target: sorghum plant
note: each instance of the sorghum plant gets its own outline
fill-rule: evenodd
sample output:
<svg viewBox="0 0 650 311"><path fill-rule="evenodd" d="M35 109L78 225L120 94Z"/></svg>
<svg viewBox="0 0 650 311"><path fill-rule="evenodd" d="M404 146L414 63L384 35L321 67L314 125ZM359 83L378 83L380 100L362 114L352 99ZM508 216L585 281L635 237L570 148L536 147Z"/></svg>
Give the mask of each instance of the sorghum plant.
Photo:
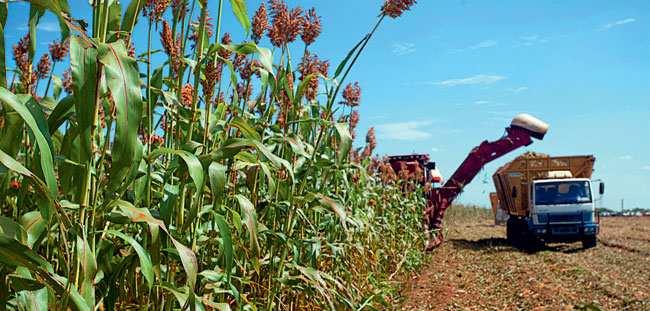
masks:
<svg viewBox="0 0 650 311"><path fill-rule="evenodd" d="M31 1L30 32L13 47L13 67L9 69L0 57L0 305L19 310L189 309L340 309L385 308L395 302L391 280L401 268L417 266L422 245L420 221L424 199L411 179L400 180L387 162L372 157L377 143L373 128L368 132L365 147L352 149L354 131L359 121L358 110L339 108L361 105L361 88L356 82L339 94L341 85L385 16L398 17L416 1L385 1L376 24L332 71L328 61L318 57L312 45L322 31L321 19L314 8L306 11L279 0L262 3L249 21L245 0L231 0L232 12L253 40L237 43L221 28L223 0L133 0L123 7L116 1L90 1L91 19L88 23L71 16L67 0ZM33 46L40 15L47 10L59 19L62 39L49 45L49 53L35 60ZM0 47L4 56L4 32L10 3L0 2ZM304 45L304 56L291 58L288 50L292 44ZM152 45L160 39L164 61L156 63ZM136 23L144 23L146 38L131 37ZM266 36L274 50L259 46ZM211 4L218 8L217 16L208 16Z"/></svg>

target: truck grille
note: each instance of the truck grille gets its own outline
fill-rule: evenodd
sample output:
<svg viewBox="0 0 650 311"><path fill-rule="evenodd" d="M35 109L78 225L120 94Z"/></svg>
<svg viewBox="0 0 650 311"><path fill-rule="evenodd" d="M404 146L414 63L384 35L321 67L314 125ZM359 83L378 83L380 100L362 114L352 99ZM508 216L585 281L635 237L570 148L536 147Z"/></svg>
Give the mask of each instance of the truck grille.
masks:
<svg viewBox="0 0 650 311"><path fill-rule="evenodd" d="M578 232L578 227L572 226L570 227L558 227L552 228L552 233L555 234L577 234Z"/></svg>
<svg viewBox="0 0 650 311"><path fill-rule="evenodd" d="M550 214L548 215L549 219L549 223L557 223L576 222L581 222L582 220L582 214Z"/></svg>

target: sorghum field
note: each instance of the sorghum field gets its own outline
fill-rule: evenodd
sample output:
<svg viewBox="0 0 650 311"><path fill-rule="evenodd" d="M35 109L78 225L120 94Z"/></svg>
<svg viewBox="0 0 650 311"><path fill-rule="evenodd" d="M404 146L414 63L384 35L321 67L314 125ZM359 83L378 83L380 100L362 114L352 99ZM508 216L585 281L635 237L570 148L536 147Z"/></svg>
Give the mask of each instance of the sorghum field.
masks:
<svg viewBox="0 0 650 311"><path fill-rule="evenodd" d="M0 2L0 201L0 306L16 310L103 310L120 309L185 310L328 309L384 309L393 307L397 291L393 283L398 275L421 265L423 241L421 219L425 196L414 182L420 172L398 182L390 165L372 155L376 144L372 128L367 134L365 146L352 146L362 93L358 83L345 80L381 23L406 13L415 0L388 0L376 8L378 17L356 46L343 48L335 64L319 58L311 46L322 30L317 11L288 6L283 0L258 1L258 10L248 13L246 0L130 0L123 3L113 0L76 1L74 12L89 11L90 21L74 16L67 0L31 0L28 29L14 46L5 45L6 22L15 3ZM35 56L39 21L46 12L58 17L61 39L50 44L48 53ZM224 14L234 14L248 36L235 39L220 25ZM135 25L146 25L146 37L131 37ZM153 42L160 42L163 49L152 49ZM9 48L13 59L3 58Z"/></svg>

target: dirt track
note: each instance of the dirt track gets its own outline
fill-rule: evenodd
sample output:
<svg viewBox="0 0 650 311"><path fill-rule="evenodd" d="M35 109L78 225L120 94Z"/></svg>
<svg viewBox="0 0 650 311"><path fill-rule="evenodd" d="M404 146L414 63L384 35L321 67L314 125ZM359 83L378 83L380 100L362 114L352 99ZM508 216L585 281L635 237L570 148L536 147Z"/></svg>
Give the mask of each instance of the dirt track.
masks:
<svg viewBox="0 0 650 311"><path fill-rule="evenodd" d="M505 240L505 227L492 225L489 219L448 225L447 241L442 247L434 251L429 265L422 270L420 275L413 278L404 291L405 301L402 310L599 310L650 310L650 217L635 218L603 218L601 222L601 233L597 248L583 250L580 243L568 244L550 244L543 250L530 254L512 248Z"/></svg>

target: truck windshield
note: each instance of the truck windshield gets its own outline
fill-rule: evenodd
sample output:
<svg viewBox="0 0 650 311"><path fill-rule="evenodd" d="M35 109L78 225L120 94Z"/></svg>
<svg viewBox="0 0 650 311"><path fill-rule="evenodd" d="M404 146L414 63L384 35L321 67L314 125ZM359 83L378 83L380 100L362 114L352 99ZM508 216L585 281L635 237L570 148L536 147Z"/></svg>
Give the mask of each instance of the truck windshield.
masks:
<svg viewBox="0 0 650 311"><path fill-rule="evenodd" d="M588 181L559 181L557 182L550 182L540 183L535 185L535 205L542 205L565 204L586 203L591 203L591 195L590 186Z"/></svg>

